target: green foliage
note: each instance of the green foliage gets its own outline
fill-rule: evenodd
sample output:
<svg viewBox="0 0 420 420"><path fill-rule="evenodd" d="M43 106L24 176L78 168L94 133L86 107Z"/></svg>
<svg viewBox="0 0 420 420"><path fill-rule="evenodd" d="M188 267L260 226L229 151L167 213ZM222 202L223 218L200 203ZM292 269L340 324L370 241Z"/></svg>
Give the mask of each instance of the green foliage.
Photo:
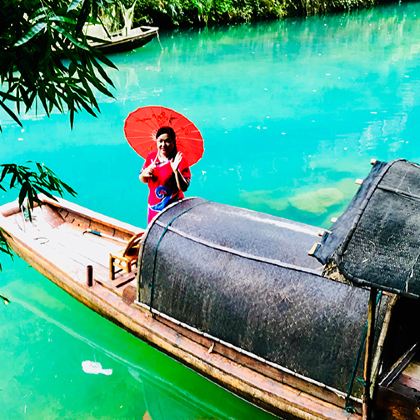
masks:
<svg viewBox="0 0 420 420"><path fill-rule="evenodd" d="M96 89L111 97L112 95L106 86L113 84L102 66L115 67L103 54L89 47L87 38L83 32L83 26L88 21L96 21L100 8L108 4L110 0L76 0L70 3L64 0L45 0L41 2L34 0L19 1L11 0L0 0L0 107L21 126L18 115L28 110L39 102L48 116L54 108L61 112L69 112L71 125L73 125L74 114L83 109L94 115L99 109L92 90Z"/></svg>
<svg viewBox="0 0 420 420"><path fill-rule="evenodd" d="M38 194L42 193L48 197L54 199L53 193L61 195L66 192L74 196L76 193L70 186L58 178L54 172L43 164L35 163L33 169L29 166L19 165L12 163L10 164L4 164L0 165L1 170L0 181L0 189L4 191L11 189L16 189L19 191L18 196L18 204L23 210L25 206L25 216L32 220L31 213L35 204L41 205L41 201ZM11 251L7 243L4 232L0 229L0 252L12 255ZM32 164L32 162L27 163Z"/></svg>
<svg viewBox="0 0 420 420"><path fill-rule="evenodd" d="M0 177L0 189L4 190L8 189L19 188L19 206L21 207L25 200L30 212L33 208L35 203L41 204L38 194L42 193L48 197L54 199L52 193L56 193L62 195L67 192L74 196L76 193L72 188L57 177L54 172L43 164L35 163L36 170L32 169L28 166L13 164L4 164L0 165L2 169ZM10 181L5 188L3 184L8 180ZM29 218L31 217L29 212Z"/></svg>
<svg viewBox="0 0 420 420"><path fill-rule="evenodd" d="M296 15L313 15L331 13L329 12L347 11L353 9L361 8L366 7L370 7L381 1L374 0L331 0L327 1L319 0L303 0L296 8Z"/></svg>
<svg viewBox="0 0 420 420"><path fill-rule="evenodd" d="M387 0L304 0L297 1L293 0L138 0L135 5L134 20L136 24L153 24L161 27L171 27L178 26L183 27L213 25L218 24L228 24L280 18L292 16L305 16L354 9L352 8L369 7L380 2L386 2ZM126 9L133 5L133 0L123 0L119 1ZM121 12L115 15L121 20Z"/></svg>
<svg viewBox="0 0 420 420"><path fill-rule="evenodd" d="M186 26L199 26L230 23L247 22L263 19L276 19L285 16L284 0L138 0L135 6L135 12L134 21L138 24L154 24L161 27ZM124 0L119 2L127 8L133 4L133 0Z"/></svg>

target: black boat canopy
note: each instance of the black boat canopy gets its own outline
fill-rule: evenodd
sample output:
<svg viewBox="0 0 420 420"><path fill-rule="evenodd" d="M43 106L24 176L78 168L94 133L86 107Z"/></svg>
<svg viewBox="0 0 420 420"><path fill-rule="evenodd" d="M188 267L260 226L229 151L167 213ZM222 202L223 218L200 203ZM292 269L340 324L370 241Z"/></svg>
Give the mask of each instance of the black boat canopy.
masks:
<svg viewBox="0 0 420 420"><path fill-rule="evenodd" d="M344 213L333 226L331 233L324 234L321 244L314 253L315 257L323 264L335 264L339 272L348 280L359 286L373 287L409 297L420 298L420 165L403 160L397 160L389 163L377 162Z"/></svg>
<svg viewBox="0 0 420 420"><path fill-rule="evenodd" d="M366 331L366 317L369 295L367 290L327 279L321 276L323 266L314 258L308 256L308 251L317 238L318 228L264 214L194 198L185 200L168 208L153 221L146 233L139 261L139 301L157 311L213 337L289 370L345 393L360 397L362 388L353 376L361 376L362 363L358 363ZM383 296L375 331L380 332L388 299Z"/></svg>

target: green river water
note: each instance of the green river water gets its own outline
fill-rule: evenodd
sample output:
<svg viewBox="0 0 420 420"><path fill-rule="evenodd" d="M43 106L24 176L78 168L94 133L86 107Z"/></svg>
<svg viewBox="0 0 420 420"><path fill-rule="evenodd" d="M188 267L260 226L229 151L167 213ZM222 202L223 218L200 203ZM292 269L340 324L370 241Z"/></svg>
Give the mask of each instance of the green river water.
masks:
<svg viewBox="0 0 420 420"><path fill-rule="evenodd" d="M55 114L50 118L32 112L25 116L23 129L4 118L1 138L1 162L43 161L78 191L77 203L139 226L145 226L147 188L137 180L138 171L143 162L126 143L122 127L127 114L141 105L164 105L182 112L195 122L205 138L205 155L192 169L193 179L188 194L269 213L324 227L330 226L330 218L341 213L356 190L353 179L367 176L370 158L389 160L401 157L420 162L420 2L342 15L210 29L166 33L139 50L111 57L120 70L110 72L115 83L115 100L98 96L102 113L96 120L85 114L77 115L73 131L69 127L68 116ZM0 306L0 386L1 418L11 419L92 418L143 418L146 412L153 419L204 419L211 418L262 419L270 416L210 382L87 309L16 257L13 262L1 256L4 268L0 276L0 291L9 297L11 304ZM85 374L80 363L87 360L96 361L112 371L110 376ZM0 196L1 202L14 198L14 193Z"/></svg>

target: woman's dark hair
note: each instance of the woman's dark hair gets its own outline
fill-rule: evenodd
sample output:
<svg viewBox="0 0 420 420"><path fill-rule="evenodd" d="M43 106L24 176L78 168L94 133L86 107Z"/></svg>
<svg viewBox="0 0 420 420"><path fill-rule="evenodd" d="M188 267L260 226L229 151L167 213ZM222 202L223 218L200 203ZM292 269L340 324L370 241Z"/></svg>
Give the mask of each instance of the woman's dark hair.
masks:
<svg viewBox="0 0 420 420"><path fill-rule="evenodd" d="M167 134L169 139L175 143L176 145L176 136L175 132L173 128L169 126L164 126L159 128L156 134L156 140L160 135L165 134Z"/></svg>

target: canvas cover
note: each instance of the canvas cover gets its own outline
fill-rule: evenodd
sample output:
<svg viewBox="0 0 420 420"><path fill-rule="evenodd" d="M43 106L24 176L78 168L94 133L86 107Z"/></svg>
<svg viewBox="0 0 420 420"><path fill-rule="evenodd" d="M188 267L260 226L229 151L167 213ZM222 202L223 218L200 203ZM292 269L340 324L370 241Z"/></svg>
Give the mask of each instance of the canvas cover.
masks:
<svg viewBox="0 0 420 420"><path fill-rule="evenodd" d="M139 263L139 301L192 327L302 375L344 392L348 390L366 329L366 316L369 295L368 291L321 277L322 265L306 253L317 239L318 228L255 212L194 198L186 200L167 209L154 220L147 231ZM355 381L352 394L360 396L361 386L359 381ZM381 327L385 297L380 306L378 331ZM361 362L355 376L361 376Z"/></svg>
<svg viewBox="0 0 420 420"><path fill-rule="evenodd" d="M410 297L420 298L420 165L403 160L397 160L387 164L380 161L374 165L371 172L344 213L333 226L330 234L325 234L315 255L322 264L333 262L343 276L357 285L377 288Z"/></svg>

